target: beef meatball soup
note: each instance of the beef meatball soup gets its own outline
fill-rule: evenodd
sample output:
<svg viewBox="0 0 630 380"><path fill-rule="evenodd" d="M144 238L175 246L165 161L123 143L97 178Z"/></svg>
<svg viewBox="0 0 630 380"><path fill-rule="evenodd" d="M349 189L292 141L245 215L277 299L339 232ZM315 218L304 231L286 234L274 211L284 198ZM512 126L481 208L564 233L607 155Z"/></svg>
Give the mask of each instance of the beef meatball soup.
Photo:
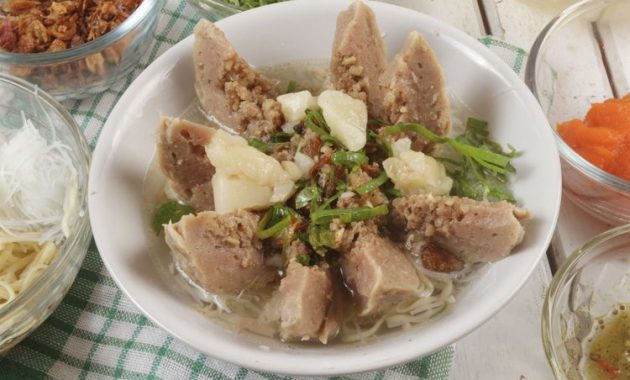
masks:
<svg viewBox="0 0 630 380"><path fill-rule="evenodd" d="M511 163L519 153L492 141L486 121L456 116L455 105L446 93L443 72L429 44L420 33L411 30L402 49L388 63L383 42L372 9L358 0L338 16L327 81L318 91L305 90L300 81L286 83L252 68L235 50L220 29L210 22L202 19L196 26L193 56L199 107L208 118L202 125L182 118L162 117L158 130L157 165L166 178L163 202L156 203L153 226L168 248L178 275L203 294L202 311L234 328L288 341L345 342L362 341L387 330L405 328L436 317L456 301L457 289L478 264L504 259L523 239L528 211L518 206L509 188L509 178L515 171Z"/></svg>

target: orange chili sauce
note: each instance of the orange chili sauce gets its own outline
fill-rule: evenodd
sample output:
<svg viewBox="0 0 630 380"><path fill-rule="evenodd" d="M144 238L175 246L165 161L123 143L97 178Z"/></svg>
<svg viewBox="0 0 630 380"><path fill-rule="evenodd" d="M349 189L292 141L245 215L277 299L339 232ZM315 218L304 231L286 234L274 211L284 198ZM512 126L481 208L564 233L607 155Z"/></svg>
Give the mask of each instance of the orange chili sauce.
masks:
<svg viewBox="0 0 630 380"><path fill-rule="evenodd" d="M584 158L596 166L609 173L625 179L630 180L630 94L620 99L610 99L603 102L592 104L591 108L587 114L584 121L576 119L558 124L557 131L566 143Z"/></svg>

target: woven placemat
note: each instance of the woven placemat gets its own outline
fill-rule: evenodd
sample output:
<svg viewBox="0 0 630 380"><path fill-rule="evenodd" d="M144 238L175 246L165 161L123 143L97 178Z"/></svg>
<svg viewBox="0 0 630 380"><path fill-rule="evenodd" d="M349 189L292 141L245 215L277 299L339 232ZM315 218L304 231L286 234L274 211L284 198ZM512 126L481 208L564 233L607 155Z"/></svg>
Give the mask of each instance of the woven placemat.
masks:
<svg viewBox="0 0 630 380"><path fill-rule="evenodd" d="M0 379L106 379L113 378L136 379L283 379L287 377L253 371L208 357L168 335L142 315L125 295L118 289L101 261L96 246L92 243L75 282L59 307L37 330L0 360ZM171 46L190 34L198 18L197 12L184 1L169 0L161 13L157 30L153 43L132 73L101 94L80 101L66 102L68 108L85 134L93 149L104 123L120 96L141 71ZM421 379L440 380L448 378L454 355L454 348L450 346L439 352L403 365L383 370L343 377L354 379ZM480 40L505 60L519 74L522 70L526 52L489 37Z"/></svg>

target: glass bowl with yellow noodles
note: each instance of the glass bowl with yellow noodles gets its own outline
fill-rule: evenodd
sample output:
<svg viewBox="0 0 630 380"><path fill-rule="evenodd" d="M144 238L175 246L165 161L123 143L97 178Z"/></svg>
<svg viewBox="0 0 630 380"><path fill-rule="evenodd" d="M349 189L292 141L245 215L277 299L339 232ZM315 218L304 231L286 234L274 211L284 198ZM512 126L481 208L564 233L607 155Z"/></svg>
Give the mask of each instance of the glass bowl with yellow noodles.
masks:
<svg viewBox="0 0 630 380"><path fill-rule="evenodd" d="M65 109L49 95L29 83L17 78L0 74L0 354L5 353L42 323L60 303L76 276L87 250L91 237L86 204L88 171L90 156L88 145L80 129Z"/></svg>
<svg viewBox="0 0 630 380"><path fill-rule="evenodd" d="M543 343L548 360L558 380L586 379L590 380L609 379L626 379L630 378L630 308L630 225L624 225L610 230L595 237L571 255L564 263L554 278L547 293L543 309L542 329Z"/></svg>

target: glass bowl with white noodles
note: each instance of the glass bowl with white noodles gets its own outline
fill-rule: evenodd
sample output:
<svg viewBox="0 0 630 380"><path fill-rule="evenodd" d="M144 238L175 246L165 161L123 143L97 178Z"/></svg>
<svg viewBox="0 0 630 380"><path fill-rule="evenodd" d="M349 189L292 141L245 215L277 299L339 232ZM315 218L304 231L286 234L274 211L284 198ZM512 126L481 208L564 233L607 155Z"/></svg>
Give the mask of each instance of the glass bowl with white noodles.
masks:
<svg viewBox="0 0 630 380"><path fill-rule="evenodd" d="M42 323L58 305L74 280L87 250L91 237L86 204L88 171L90 155L86 140L75 122L62 105L38 88L20 79L0 74L0 354L6 352Z"/></svg>

